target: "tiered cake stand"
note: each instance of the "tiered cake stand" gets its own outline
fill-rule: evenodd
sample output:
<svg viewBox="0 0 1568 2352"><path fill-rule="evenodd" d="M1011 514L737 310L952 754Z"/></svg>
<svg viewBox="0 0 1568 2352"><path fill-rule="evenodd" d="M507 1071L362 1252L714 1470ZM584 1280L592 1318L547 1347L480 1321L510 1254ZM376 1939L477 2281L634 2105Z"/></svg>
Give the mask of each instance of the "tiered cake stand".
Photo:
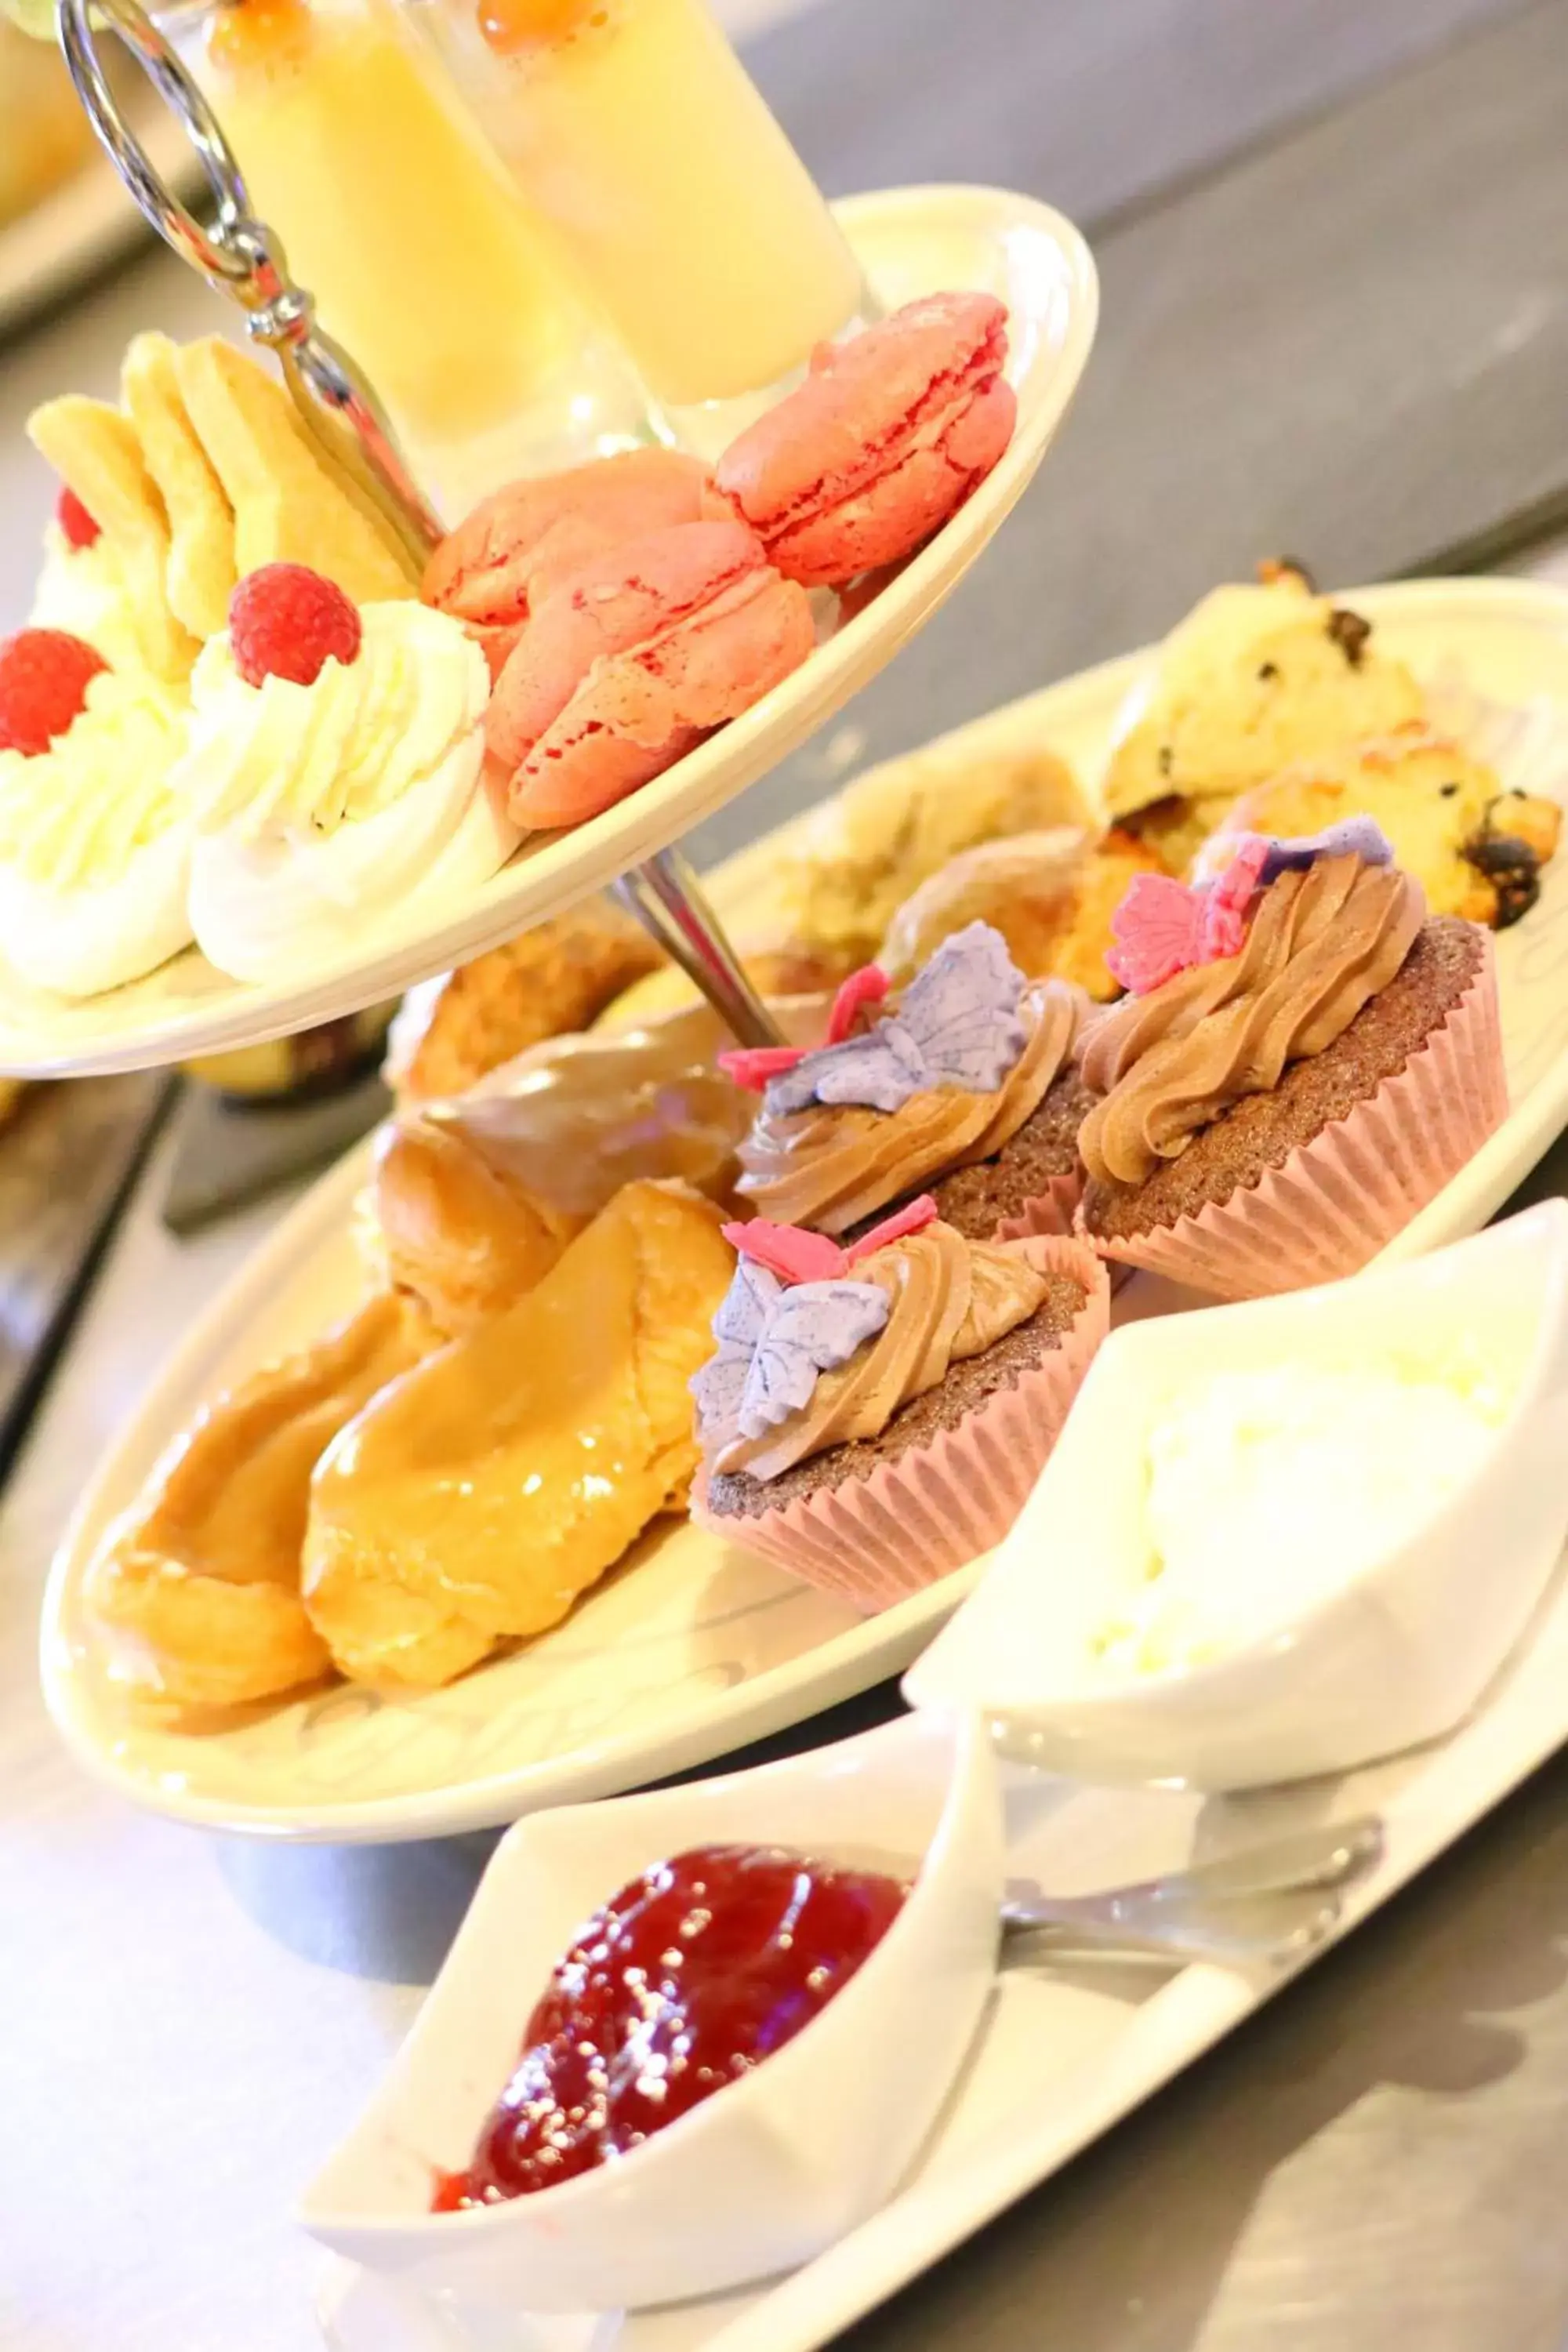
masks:
<svg viewBox="0 0 1568 2352"><path fill-rule="evenodd" d="M563 1645L538 1644L502 1663L507 1685L470 1679L420 1703L379 1705L374 1694L334 1690L202 1742L198 1770L177 1728L130 1726L79 1637L75 1615L82 1549L142 1482L142 1439L155 1422L157 1453L194 1407L242 1374L211 1351L215 1319L259 1360L295 1345L300 1276L314 1318L328 1318L362 1276L342 1253L350 1204L365 1170L360 1154L325 1178L193 1332L97 1472L52 1575L41 1647L50 1710L81 1760L155 1809L271 1837L398 1838L442 1833L710 1759L742 1738L795 1720L905 1664L931 1627L888 1622L847 1628L844 1607L803 1587L780 1598L778 1572L725 1551L700 1528L669 1521L640 1547L637 1576L613 1580ZM765 1041L772 1030L676 845L687 829L732 799L824 724L916 634L950 593L1024 490L1067 409L1092 343L1097 307L1093 265L1078 232L1044 205L995 190L931 187L859 197L839 210L874 298L889 308L939 288L987 288L1006 301L1018 425L1005 458L953 521L823 641L791 679L657 780L573 832L534 837L482 888L348 936L332 959L280 971L266 987L235 983L190 950L140 983L79 1004L28 992L0 967L0 1069L41 1076L135 1069L258 1042L354 1012L483 951L599 888L613 886L700 983L742 1043ZM251 334L276 349L309 429L331 441L416 550L439 532L353 362L321 337L200 94L133 0L61 0L61 32L79 89L127 184L161 235L244 310ZM215 220L205 229L173 198L116 117L93 48L104 22L132 48L189 134L212 193Z"/></svg>
<svg viewBox="0 0 1568 2352"><path fill-rule="evenodd" d="M502 941L611 884L699 982L743 1043L765 1042L773 1031L675 845L687 831L762 777L832 716L919 632L962 579L1027 485L1067 410L1092 343L1098 303L1093 263L1079 232L1046 205L987 188L930 186L858 196L837 212L877 299L889 307L941 287L986 288L1007 302L1018 426L1004 459L960 513L783 685L647 786L571 832L531 837L496 877L445 905L356 929L330 959L281 971L265 986L232 982L191 950L141 982L80 1003L30 992L0 966L0 1070L24 1076L66 1076L147 1067L262 1041L357 1012ZM277 237L254 215L238 166L198 88L132 0L61 0L60 35L79 92L132 194L164 239L245 311L249 334L275 349L307 425L350 462L406 540L423 549L441 529L401 461L374 394L350 360L315 325L310 295L291 283ZM117 111L95 51L105 26L131 49L188 132L211 190L215 218L205 229L169 190Z"/></svg>

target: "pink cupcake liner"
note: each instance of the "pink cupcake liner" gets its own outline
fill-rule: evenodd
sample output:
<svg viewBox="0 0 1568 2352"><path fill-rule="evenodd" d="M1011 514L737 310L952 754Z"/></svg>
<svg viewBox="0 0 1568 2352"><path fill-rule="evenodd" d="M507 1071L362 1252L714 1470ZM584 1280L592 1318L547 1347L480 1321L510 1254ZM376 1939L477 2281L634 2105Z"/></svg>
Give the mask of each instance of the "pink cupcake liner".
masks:
<svg viewBox="0 0 1568 2352"><path fill-rule="evenodd" d="M1081 1167L1069 1175L1051 1177L1045 1192L1026 1201L1022 1210L998 1223L992 1239L1002 1241L1043 1237L1066 1237L1074 1234L1076 1214L1084 1190L1085 1175Z"/></svg>
<svg viewBox="0 0 1568 2352"><path fill-rule="evenodd" d="M996 1391L960 1425L858 1477L849 1477L754 1517L712 1517L705 1508L705 1480L700 1473L691 1514L705 1528L871 1615L921 1591L995 1546L1016 1520L1057 1441L1090 1361L1109 1331L1110 1286L1105 1268L1089 1244L1073 1236L1040 1235L1043 1270L1068 1276L1086 1288L1086 1304L1056 1347L1012 1389Z"/></svg>
<svg viewBox="0 0 1568 2352"><path fill-rule="evenodd" d="M1482 971L1423 1048L1370 1097L1251 1185L1164 1228L1127 1239L1091 1238L1101 1255L1230 1300L1271 1295L1340 1279L1366 1265L1450 1181L1507 1117L1508 1102L1492 947L1489 937ZM1088 1238L1080 1210L1077 1230Z"/></svg>

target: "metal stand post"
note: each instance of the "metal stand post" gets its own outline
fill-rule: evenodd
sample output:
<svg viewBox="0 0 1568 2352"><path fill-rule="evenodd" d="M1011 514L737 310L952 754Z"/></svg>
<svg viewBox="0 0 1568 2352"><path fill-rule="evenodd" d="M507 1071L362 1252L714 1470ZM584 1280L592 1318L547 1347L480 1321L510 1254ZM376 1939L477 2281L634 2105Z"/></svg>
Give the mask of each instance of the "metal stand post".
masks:
<svg viewBox="0 0 1568 2352"><path fill-rule="evenodd" d="M672 847L632 869L614 886L615 893L697 985L742 1047L782 1044L782 1034L749 982L686 857Z"/></svg>

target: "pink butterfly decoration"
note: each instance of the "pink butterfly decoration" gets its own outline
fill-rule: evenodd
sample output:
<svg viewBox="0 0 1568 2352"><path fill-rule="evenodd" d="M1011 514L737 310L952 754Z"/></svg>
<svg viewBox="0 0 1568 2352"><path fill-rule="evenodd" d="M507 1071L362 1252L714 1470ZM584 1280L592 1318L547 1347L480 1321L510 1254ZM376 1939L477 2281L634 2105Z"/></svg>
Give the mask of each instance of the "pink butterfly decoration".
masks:
<svg viewBox="0 0 1568 2352"><path fill-rule="evenodd" d="M846 1273L849 1260L840 1244L819 1234L759 1218L751 1221L726 1223L721 1230L724 1238L743 1256L764 1266L784 1283L793 1285L833 1278Z"/></svg>
<svg viewBox="0 0 1568 2352"><path fill-rule="evenodd" d="M1269 844L1258 835L1241 837L1232 858L1207 890L1203 917L1201 962L1228 959L1239 952L1246 936L1246 918L1269 851Z"/></svg>
<svg viewBox="0 0 1568 2352"><path fill-rule="evenodd" d="M881 1003L891 986L888 975L873 963L849 975L836 992L824 1042L828 1045L840 1044L852 1034L858 1015L863 1007ZM794 1068L812 1048L779 1046L729 1050L717 1056L717 1066L744 1090L763 1092L770 1079Z"/></svg>
<svg viewBox="0 0 1568 2352"><path fill-rule="evenodd" d="M794 1068L804 1056L805 1049L792 1046L729 1049L717 1056L717 1066L737 1085L748 1091L763 1092L770 1078Z"/></svg>
<svg viewBox="0 0 1568 2352"><path fill-rule="evenodd" d="M1123 987L1137 996L1150 992L1201 960L1204 908L1203 896L1170 877L1142 873L1134 878L1110 920L1116 945L1107 951L1107 966Z"/></svg>
<svg viewBox="0 0 1568 2352"><path fill-rule="evenodd" d="M937 1202L931 1195L921 1195L871 1229L858 1241L849 1245L847 1255L850 1265L897 1241L922 1231L939 1217Z"/></svg>
<svg viewBox="0 0 1568 2352"><path fill-rule="evenodd" d="M842 1043L853 1033L857 1018L862 1008L881 1003L889 993L890 980L880 967L872 963L850 974L837 991L829 1019L826 1042L831 1045Z"/></svg>
<svg viewBox="0 0 1568 2352"><path fill-rule="evenodd" d="M1148 994L1185 970L1237 955L1245 940L1247 919L1269 846L1259 836L1246 836L1215 883L1194 888L1163 875L1142 874L1135 877L1110 920L1115 945L1106 952L1108 968L1123 987L1135 995Z"/></svg>
<svg viewBox="0 0 1568 2352"><path fill-rule="evenodd" d="M721 1229L724 1238L743 1256L764 1266L788 1286L844 1277L858 1262L896 1241L920 1232L935 1220L939 1213L933 1197L925 1194L905 1205L847 1248L820 1234L761 1219L726 1223Z"/></svg>

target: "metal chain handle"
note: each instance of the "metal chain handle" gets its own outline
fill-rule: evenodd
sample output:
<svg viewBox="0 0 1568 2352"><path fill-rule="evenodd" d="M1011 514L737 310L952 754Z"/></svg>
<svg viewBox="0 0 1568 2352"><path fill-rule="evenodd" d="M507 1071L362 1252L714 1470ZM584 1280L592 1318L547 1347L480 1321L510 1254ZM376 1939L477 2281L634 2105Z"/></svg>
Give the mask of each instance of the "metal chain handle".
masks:
<svg viewBox="0 0 1568 2352"><path fill-rule="evenodd" d="M331 461L349 472L420 566L442 533L441 523L419 489L371 386L354 364L316 322L312 295L290 279L281 242L253 208L239 164L208 101L175 50L135 0L58 0L58 30L68 69L94 131L148 222L176 253L245 311L249 336L276 352L302 422ZM163 178L120 110L97 53L101 28L128 49L184 131L200 164L214 206L212 228L205 228Z"/></svg>
<svg viewBox="0 0 1568 2352"><path fill-rule="evenodd" d="M148 222L177 254L245 311L249 336L276 352L301 420L324 453L360 484L420 567L444 527L419 490L368 381L315 320L313 297L289 278L281 242L254 211L238 163L205 96L163 35L134 0L57 0L58 37L74 86L100 141ZM693 979L742 1045L777 1044L781 1034L752 989L684 858L671 849L635 868L616 885L625 903ZM215 209L209 231L167 185L120 111L96 49L100 25L131 53L183 128L199 161Z"/></svg>

